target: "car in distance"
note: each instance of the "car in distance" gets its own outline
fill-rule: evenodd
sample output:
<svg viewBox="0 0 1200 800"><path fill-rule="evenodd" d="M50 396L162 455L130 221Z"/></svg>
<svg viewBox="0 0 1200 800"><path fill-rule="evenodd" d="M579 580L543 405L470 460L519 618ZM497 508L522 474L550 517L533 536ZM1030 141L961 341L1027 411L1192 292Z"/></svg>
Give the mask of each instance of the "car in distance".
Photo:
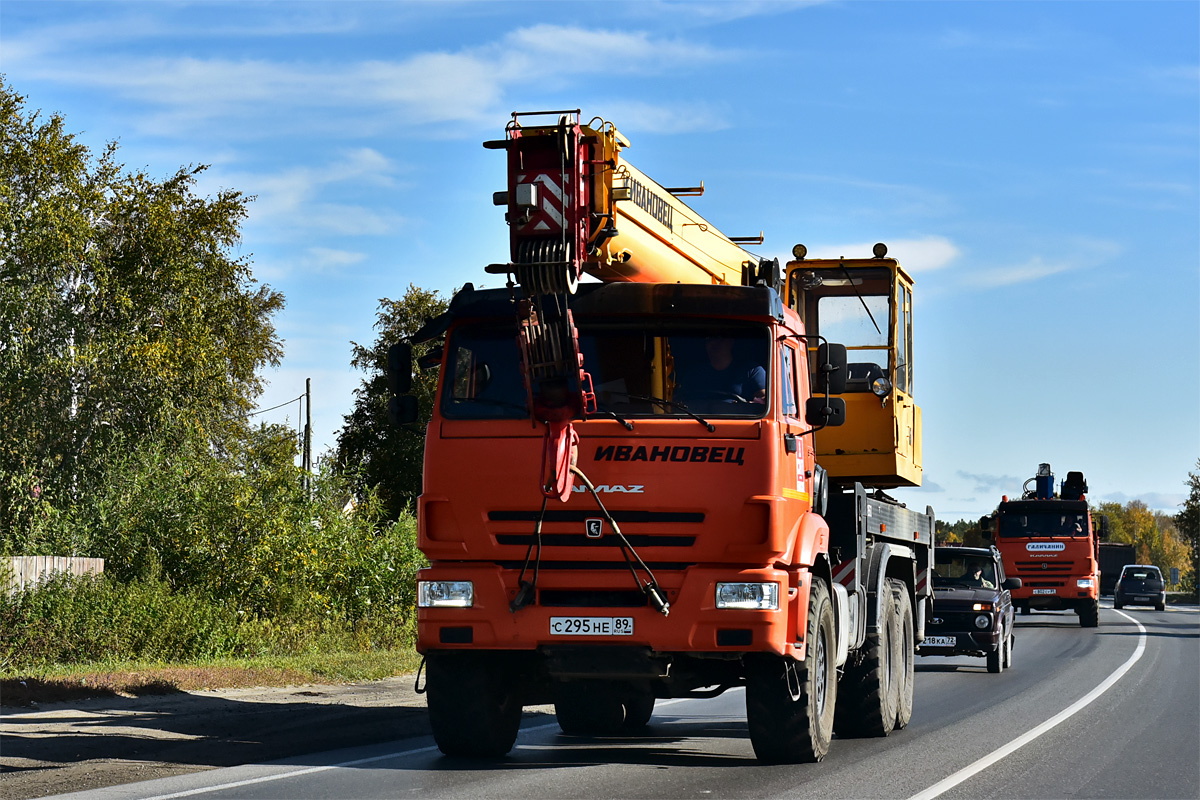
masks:
<svg viewBox="0 0 1200 800"><path fill-rule="evenodd" d="M1165 609L1166 596L1164 580L1158 567L1151 565L1134 565L1124 565L1114 590L1114 608L1119 609L1126 605L1153 605L1159 612Z"/></svg>
<svg viewBox="0 0 1200 800"><path fill-rule="evenodd" d="M1010 591L1021 586L1021 578L1005 578L1000 552L995 547L979 548L945 546L935 549L933 612L926 621L925 636L917 651L922 655L986 657L988 673L999 673L1012 665L1014 611Z"/></svg>

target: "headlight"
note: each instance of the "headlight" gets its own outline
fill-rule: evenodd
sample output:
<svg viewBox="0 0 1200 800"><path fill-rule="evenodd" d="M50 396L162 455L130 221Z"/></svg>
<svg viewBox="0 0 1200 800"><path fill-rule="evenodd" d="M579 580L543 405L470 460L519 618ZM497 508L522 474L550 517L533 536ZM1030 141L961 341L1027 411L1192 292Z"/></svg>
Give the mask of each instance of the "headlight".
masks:
<svg viewBox="0 0 1200 800"><path fill-rule="evenodd" d="M975 619L975 626L979 629L985 629L991 626L991 616L984 614L980 614Z"/></svg>
<svg viewBox="0 0 1200 800"><path fill-rule="evenodd" d="M878 397L882 398L890 394L892 386L889 380L884 377L879 377L874 380L871 385L871 391Z"/></svg>
<svg viewBox="0 0 1200 800"><path fill-rule="evenodd" d="M974 603L971 610L980 611L991 611L993 608L993 604L989 602Z"/></svg>
<svg viewBox="0 0 1200 800"><path fill-rule="evenodd" d="M473 606L473 583L469 581L418 581L418 607L433 608L443 607L466 608Z"/></svg>
<svg viewBox="0 0 1200 800"><path fill-rule="evenodd" d="M718 582L716 586L715 605L719 609L778 610L778 606L779 584L772 582L768 583Z"/></svg>
<svg viewBox="0 0 1200 800"><path fill-rule="evenodd" d="M1078 588L1085 589L1093 587L1093 579L1089 578L1077 579L1077 584Z"/></svg>

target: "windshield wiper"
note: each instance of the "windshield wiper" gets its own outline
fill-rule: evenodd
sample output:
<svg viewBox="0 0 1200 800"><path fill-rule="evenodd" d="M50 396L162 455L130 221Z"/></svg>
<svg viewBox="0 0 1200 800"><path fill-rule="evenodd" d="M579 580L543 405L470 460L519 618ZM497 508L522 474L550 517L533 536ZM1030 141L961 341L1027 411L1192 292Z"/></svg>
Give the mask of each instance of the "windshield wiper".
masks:
<svg viewBox="0 0 1200 800"><path fill-rule="evenodd" d="M619 415L614 411L607 409L598 409L590 414L592 415L605 415L623 425L627 430L631 431L635 428L632 423Z"/></svg>
<svg viewBox="0 0 1200 800"><path fill-rule="evenodd" d="M657 404L666 408L680 411L704 425L709 432L715 432L715 426L697 414L693 412L684 404L674 401L647 395L640 395L626 394L624 396L632 400L637 400Z"/></svg>

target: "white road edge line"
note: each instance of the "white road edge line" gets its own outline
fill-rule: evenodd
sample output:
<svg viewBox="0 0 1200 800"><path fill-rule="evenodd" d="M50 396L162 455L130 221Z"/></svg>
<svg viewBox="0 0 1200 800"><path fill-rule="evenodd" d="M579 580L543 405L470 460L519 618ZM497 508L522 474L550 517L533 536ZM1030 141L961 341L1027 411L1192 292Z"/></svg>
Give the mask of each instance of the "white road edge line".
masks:
<svg viewBox="0 0 1200 800"><path fill-rule="evenodd" d="M1080 711L1102 695L1127 673L1142 656L1145 650L1147 638L1147 631L1137 620L1121 611L1115 612L1134 623L1140 631L1138 644L1130 658L1085 696L1054 716L985 757L980 759L912 797L908 800L932 800L987 768L1038 738Z"/></svg>
<svg viewBox="0 0 1200 800"><path fill-rule="evenodd" d="M169 800L276 781L346 767L351 767L391 759L437 751L437 745L403 751L400 751L328 765L311 767L249 779L148 797L143 800ZM519 735L558 726L556 722L521 729ZM678 698L657 702L656 708L677 703L690 698Z"/></svg>

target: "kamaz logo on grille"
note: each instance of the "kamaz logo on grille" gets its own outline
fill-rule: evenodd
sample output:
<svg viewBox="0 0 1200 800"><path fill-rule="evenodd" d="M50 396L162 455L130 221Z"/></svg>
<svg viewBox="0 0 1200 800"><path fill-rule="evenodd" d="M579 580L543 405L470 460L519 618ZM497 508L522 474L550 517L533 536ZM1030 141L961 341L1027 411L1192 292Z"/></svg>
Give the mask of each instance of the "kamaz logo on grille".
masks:
<svg viewBox="0 0 1200 800"><path fill-rule="evenodd" d="M601 484L594 487L597 493L608 493L637 494L644 493L644 485L605 485ZM578 493L582 493L590 491L586 486L576 483L573 487L573 492Z"/></svg>
<svg viewBox="0 0 1200 800"><path fill-rule="evenodd" d="M1041 543L1034 542L1025 544L1028 552L1048 552L1063 551L1065 548L1065 544L1061 542L1049 542Z"/></svg>
<svg viewBox="0 0 1200 800"><path fill-rule="evenodd" d="M594 539L598 539L602 537L603 531L603 520L598 518L590 518L585 520L585 531L587 538Z"/></svg>

